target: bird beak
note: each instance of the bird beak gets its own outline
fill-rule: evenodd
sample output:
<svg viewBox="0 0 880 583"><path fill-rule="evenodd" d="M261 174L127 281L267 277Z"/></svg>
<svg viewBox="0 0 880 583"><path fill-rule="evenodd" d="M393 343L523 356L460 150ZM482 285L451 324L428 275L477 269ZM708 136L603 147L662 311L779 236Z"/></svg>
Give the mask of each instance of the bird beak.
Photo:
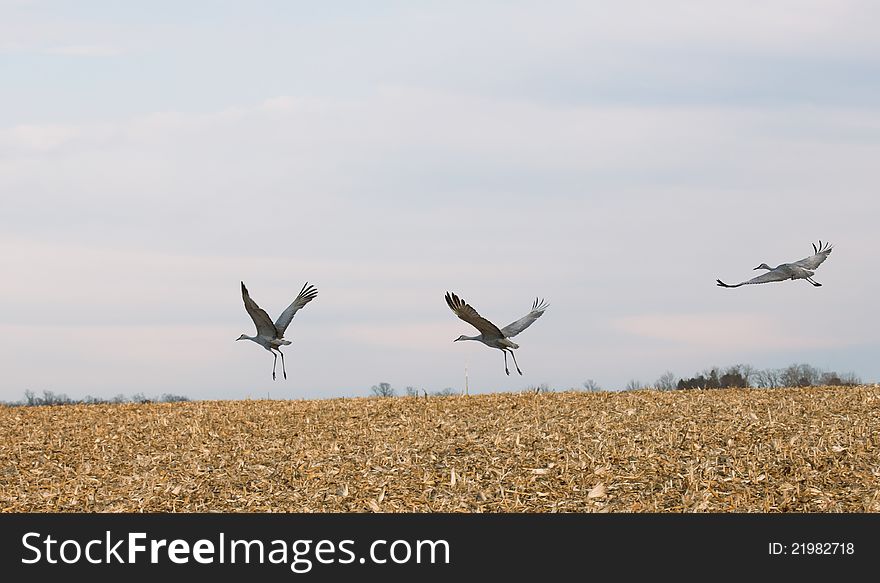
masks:
<svg viewBox="0 0 880 583"><path fill-rule="evenodd" d="M459 341L459 338L456 338L456 339L452 341L455 342Z"/></svg>

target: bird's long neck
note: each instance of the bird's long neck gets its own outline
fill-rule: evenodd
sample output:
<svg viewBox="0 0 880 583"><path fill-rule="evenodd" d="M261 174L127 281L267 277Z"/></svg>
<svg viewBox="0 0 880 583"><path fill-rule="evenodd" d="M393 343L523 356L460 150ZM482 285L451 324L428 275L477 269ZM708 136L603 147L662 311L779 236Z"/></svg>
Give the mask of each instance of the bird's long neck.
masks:
<svg viewBox="0 0 880 583"><path fill-rule="evenodd" d="M470 336L463 336L459 339L461 340L465 340L482 341L482 335L477 335L479 336L468 337Z"/></svg>

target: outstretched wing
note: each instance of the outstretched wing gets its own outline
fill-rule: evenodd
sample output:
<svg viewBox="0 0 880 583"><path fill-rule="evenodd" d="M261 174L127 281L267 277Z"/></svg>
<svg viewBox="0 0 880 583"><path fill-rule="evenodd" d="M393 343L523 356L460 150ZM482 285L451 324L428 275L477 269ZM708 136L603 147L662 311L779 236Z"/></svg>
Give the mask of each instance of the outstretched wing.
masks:
<svg viewBox="0 0 880 583"><path fill-rule="evenodd" d="M735 288L744 285L783 281L791 278L791 275L781 271L773 270L754 278L734 285L726 284L720 280L716 280L718 286L729 288Z"/></svg>
<svg viewBox="0 0 880 583"><path fill-rule="evenodd" d="M813 243L814 255L795 262L792 264L805 269L814 270L823 262L828 258L832 250L832 245L826 241L824 245L820 239L818 246Z"/></svg>
<svg viewBox="0 0 880 583"><path fill-rule="evenodd" d="M279 337L283 336L286 329L289 325L297 311L317 296L317 289L307 282L303 287L296 299L284 310L276 321L274 326L277 330Z"/></svg>
<svg viewBox="0 0 880 583"><path fill-rule="evenodd" d="M530 312L523 317L508 325L501 330L505 337L513 337L521 332L533 323L536 319L540 317L549 306L543 299L539 301L536 297Z"/></svg>
<svg viewBox="0 0 880 583"><path fill-rule="evenodd" d="M500 338L504 337L500 329L495 325L486 319L480 316L474 308L460 299L453 293L447 292L445 298L447 303L452 311L461 319L473 326L487 338L495 337Z"/></svg>
<svg viewBox="0 0 880 583"><path fill-rule="evenodd" d="M257 332L259 336L264 336L270 338L276 338L276 329L267 313L262 309L250 298L249 293L243 282L241 282L241 290L245 308L256 326Z"/></svg>

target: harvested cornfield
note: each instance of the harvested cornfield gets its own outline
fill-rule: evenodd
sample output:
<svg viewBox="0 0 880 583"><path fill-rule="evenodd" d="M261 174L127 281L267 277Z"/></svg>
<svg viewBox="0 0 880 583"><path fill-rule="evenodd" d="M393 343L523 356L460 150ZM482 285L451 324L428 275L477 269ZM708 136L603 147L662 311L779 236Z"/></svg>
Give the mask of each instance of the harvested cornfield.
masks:
<svg viewBox="0 0 880 583"><path fill-rule="evenodd" d="M497 394L462 397L341 399L308 401L233 401L156 404L0 408L0 511L287 512L847 512L880 511L880 386L804 388L804 389Z"/></svg>

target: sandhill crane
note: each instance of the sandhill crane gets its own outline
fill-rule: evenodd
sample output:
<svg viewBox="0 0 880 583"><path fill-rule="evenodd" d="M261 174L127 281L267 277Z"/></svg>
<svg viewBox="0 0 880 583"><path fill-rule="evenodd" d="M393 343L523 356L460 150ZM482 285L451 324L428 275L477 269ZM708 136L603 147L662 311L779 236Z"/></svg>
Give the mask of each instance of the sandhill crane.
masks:
<svg viewBox="0 0 880 583"><path fill-rule="evenodd" d="M253 337L243 334L235 340L250 340L260 345L272 353L274 358L272 376L274 381L276 377L275 372L278 354L281 354L283 374L286 380L286 370L283 354L280 350L280 346L292 344L282 337L297 311L317 296L317 289L313 286L306 283L297 297L280 315L274 324L266 312L262 309L250 298L249 293L243 282L241 282L241 291L246 311L252 319L257 328L257 335Z"/></svg>
<svg viewBox="0 0 880 583"><path fill-rule="evenodd" d="M818 246L813 243L814 255L795 262L781 264L774 268L769 267L765 262L753 269L765 269L769 272L752 279L733 285L725 284L720 279L716 280L718 286L729 288L735 288L743 285L801 279L805 280L814 286L818 287L822 285L812 279L814 272L823 261L828 257L832 250L831 244L820 240Z"/></svg>
<svg viewBox="0 0 880 583"><path fill-rule="evenodd" d="M513 359L518 373L522 375L512 350L520 347L509 339L523 331L542 315L549 305L542 300L536 298L529 313L501 329L486 319L480 316L474 308L460 299L453 293L447 292L445 298L451 310L461 319L475 327L482 334L471 337L462 335L454 341L473 340L479 341L488 346L500 350L504 353L505 372L509 375L507 360L508 351Z"/></svg>

